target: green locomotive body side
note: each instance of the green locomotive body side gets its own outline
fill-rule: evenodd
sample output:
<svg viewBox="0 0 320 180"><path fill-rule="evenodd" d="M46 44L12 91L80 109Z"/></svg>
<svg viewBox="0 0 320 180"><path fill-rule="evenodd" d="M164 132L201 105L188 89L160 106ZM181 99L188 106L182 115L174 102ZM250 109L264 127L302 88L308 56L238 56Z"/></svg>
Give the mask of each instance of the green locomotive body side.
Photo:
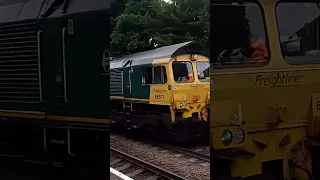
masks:
<svg viewBox="0 0 320 180"><path fill-rule="evenodd" d="M109 48L109 15L104 11L95 11L91 12L77 13L60 17L49 19L43 23L41 28L43 32L42 55L41 59L45 59L42 70L47 73L44 80L44 106L48 115L55 115L71 117L84 117L101 119L101 123L105 123L105 119L109 119L109 113L108 109L109 105L109 72L104 70L103 63L103 56L106 56L106 52ZM63 53L62 47L62 35L61 30L66 28L65 35L65 73L64 71ZM73 34L68 34L68 23L73 20ZM66 75L67 84L63 82L64 72Z"/></svg>
<svg viewBox="0 0 320 180"><path fill-rule="evenodd" d="M76 158L75 164L88 164L87 162L97 162L102 163L105 169L108 159L110 121L109 106L109 61L110 57L109 53L110 15L108 3L104 0L80 0L68 1L48 0L12 1L8 0L0 5L0 129L1 141L7 141L14 145L22 155L50 157L53 161L70 162Z"/></svg>
<svg viewBox="0 0 320 180"><path fill-rule="evenodd" d="M149 100L150 92L150 87L148 86L141 86L141 79L143 76L144 78L147 73L147 67L151 67L151 64L147 65L139 65L137 66L120 68L112 69L110 73L111 73L110 86L111 91L110 92L110 96L114 96L120 98L138 99L141 100ZM127 88L131 86L131 94L130 92L130 88ZM130 81L131 78L131 83Z"/></svg>
<svg viewBox="0 0 320 180"><path fill-rule="evenodd" d="M134 98L138 99L149 100L150 94L150 87L148 86L141 86L141 78L143 78L147 79L146 75L147 73L147 68L153 66L150 64L146 64L148 65L141 65L133 67L132 70L134 72L131 76L132 86L132 91L131 95L128 95L129 98Z"/></svg>
<svg viewBox="0 0 320 180"><path fill-rule="evenodd" d="M56 10L46 18L40 18L49 8L46 4L51 5L55 1L34 1L0 7L0 13L15 12L6 21L0 22L0 28L5 30L0 31L0 48L4 48L4 46L11 43L11 46L2 52L8 56L0 56L0 72L14 72L12 73L0 73L0 108L3 116L8 115L14 117L24 114L34 114L37 119L60 120L71 121L75 123L80 122L100 124L104 126L109 124L109 77L108 68L109 36L109 10L106 2L99 0L88 1L70 2L66 9L66 13L62 13L60 9ZM7 92L9 88L14 92L10 94Z"/></svg>

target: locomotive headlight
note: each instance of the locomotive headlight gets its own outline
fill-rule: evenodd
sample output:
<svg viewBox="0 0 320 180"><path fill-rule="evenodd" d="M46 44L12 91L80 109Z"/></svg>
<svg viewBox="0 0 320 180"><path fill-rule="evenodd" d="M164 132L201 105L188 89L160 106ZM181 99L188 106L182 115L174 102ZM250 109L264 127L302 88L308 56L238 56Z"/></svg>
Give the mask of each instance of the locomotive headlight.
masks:
<svg viewBox="0 0 320 180"><path fill-rule="evenodd" d="M233 137L232 132L230 130L226 130L222 133L221 138L221 142L226 146L230 145L232 143Z"/></svg>
<svg viewBox="0 0 320 180"><path fill-rule="evenodd" d="M193 54L192 53L191 58L192 61L196 61L198 58L199 57L195 54Z"/></svg>
<svg viewBox="0 0 320 180"><path fill-rule="evenodd" d="M180 109L181 108L186 106L186 102L181 102L179 105Z"/></svg>
<svg viewBox="0 0 320 180"><path fill-rule="evenodd" d="M239 144L243 143L245 139L245 131L242 129L239 128L235 130L234 135L234 141Z"/></svg>

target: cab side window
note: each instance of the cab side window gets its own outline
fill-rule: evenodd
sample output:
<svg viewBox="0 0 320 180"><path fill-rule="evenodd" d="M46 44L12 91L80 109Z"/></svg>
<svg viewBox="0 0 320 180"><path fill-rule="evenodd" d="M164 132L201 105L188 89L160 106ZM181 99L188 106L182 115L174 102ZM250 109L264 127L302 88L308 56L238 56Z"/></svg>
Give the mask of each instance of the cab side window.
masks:
<svg viewBox="0 0 320 180"><path fill-rule="evenodd" d="M166 68L163 66L158 66L154 67L148 67L147 72L147 84L165 84L167 81Z"/></svg>
<svg viewBox="0 0 320 180"><path fill-rule="evenodd" d="M167 81L166 70L164 66L156 66L158 67L153 67L154 69L154 80L153 84L165 84Z"/></svg>
<svg viewBox="0 0 320 180"><path fill-rule="evenodd" d="M320 63L320 36L319 34L320 30L319 26L320 22L320 7L318 2L278 2L276 9L276 14L280 39L282 54L285 60L290 64L307 64Z"/></svg>
<svg viewBox="0 0 320 180"><path fill-rule="evenodd" d="M267 64L269 60L269 46L267 40L267 34L265 27L264 19L262 10L256 2L228 1L213 1L211 9L211 19L215 22L211 26L211 46L214 47L211 52L211 62L214 68L244 67L245 66L262 66Z"/></svg>

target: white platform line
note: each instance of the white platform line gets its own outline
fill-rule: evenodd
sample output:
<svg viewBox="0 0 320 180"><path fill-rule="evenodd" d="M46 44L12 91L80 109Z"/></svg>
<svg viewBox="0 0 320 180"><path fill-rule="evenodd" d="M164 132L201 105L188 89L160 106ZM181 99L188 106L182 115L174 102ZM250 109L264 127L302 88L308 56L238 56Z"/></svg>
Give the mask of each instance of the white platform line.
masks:
<svg viewBox="0 0 320 180"><path fill-rule="evenodd" d="M133 179L116 170L110 167L110 172L122 179L125 180L133 180Z"/></svg>

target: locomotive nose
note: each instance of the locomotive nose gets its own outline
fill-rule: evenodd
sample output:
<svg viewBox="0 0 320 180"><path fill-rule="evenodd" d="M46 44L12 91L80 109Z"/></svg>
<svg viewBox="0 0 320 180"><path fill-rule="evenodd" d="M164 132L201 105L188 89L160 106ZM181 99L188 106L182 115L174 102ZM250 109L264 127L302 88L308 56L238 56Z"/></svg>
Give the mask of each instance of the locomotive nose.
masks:
<svg viewBox="0 0 320 180"><path fill-rule="evenodd" d="M200 95L194 95L193 98L193 102L198 102L200 98Z"/></svg>

